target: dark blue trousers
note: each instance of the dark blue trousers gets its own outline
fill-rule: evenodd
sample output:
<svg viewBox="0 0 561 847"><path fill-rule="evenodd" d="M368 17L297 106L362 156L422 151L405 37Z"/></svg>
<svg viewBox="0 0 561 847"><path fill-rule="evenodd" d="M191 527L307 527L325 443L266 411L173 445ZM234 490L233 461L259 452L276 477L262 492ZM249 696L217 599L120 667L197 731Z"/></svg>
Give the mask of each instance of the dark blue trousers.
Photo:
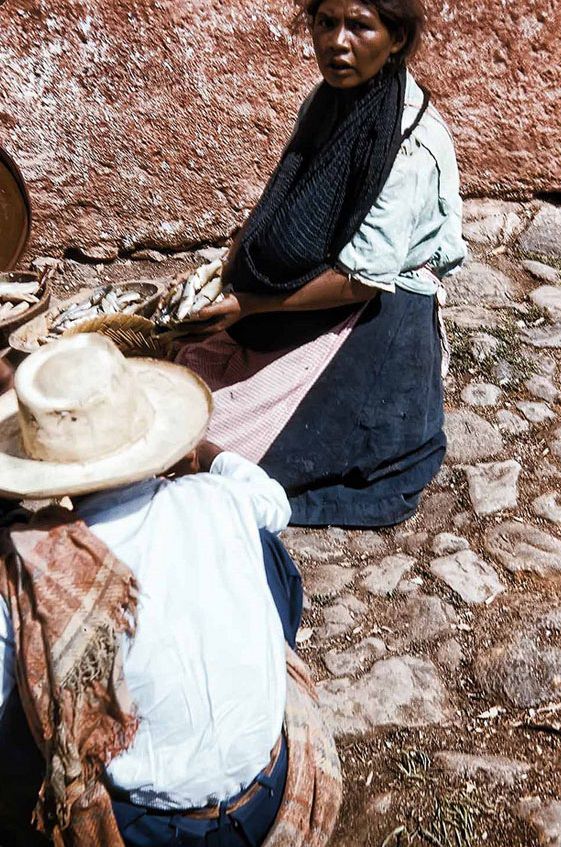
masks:
<svg viewBox="0 0 561 847"><path fill-rule="evenodd" d="M14 689L5 706L0 726L0 847L48 847L50 842L29 825L44 775L44 761L32 738L20 701L17 689Z"/></svg>
<svg viewBox="0 0 561 847"><path fill-rule="evenodd" d="M297 632L301 621L303 602L303 593L301 579L299 571L280 540L274 535L266 530L260 532L267 581L282 623L285 640L295 650Z"/></svg>
<svg viewBox="0 0 561 847"><path fill-rule="evenodd" d="M284 743L277 764L271 775L260 780L262 787L253 800L231 815L226 815L224 808L218 820L194 821L179 815L156 814L145 808L121 801L114 801L114 811L126 847L162 847L169 845L185 845L189 847L258 847L263 841L275 818L282 798L287 770L287 752ZM7 703L0 725L0 847L48 847L50 841L39 835L29 824L44 773L44 762L32 739L16 689ZM299 572L279 539L267 531L262 529L261 538L267 581L282 623L285 639L293 648L302 613L303 594Z"/></svg>
<svg viewBox="0 0 561 847"><path fill-rule="evenodd" d="M287 773L288 757L285 739L277 762L270 776L259 775L255 781L260 785L258 793L238 810L227 814L227 803L221 803L219 817L211 820L198 820L178 814L161 813L129 803L114 802L113 807L119 829L127 847L159 847L165 845L184 845L188 847L259 847L265 839L275 819L282 800Z"/></svg>

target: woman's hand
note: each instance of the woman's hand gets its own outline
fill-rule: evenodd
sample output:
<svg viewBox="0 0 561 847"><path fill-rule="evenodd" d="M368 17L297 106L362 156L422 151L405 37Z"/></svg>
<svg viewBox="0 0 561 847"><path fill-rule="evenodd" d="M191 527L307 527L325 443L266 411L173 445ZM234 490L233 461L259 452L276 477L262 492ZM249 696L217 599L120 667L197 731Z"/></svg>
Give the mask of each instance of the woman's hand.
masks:
<svg viewBox="0 0 561 847"><path fill-rule="evenodd" d="M191 319L185 341L189 342L193 337L193 341L201 340L227 329L238 321L252 312L252 295L241 293L228 293L221 302L212 304L202 309Z"/></svg>
<svg viewBox="0 0 561 847"><path fill-rule="evenodd" d="M366 302L378 295L379 290L352 278L335 269L329 269L297 290L282 293L266 294L255 294L247 292L229 293L221 303L214 303L203 309L193 317L181 339L181 343L195 343L227 329L241 319L249 315L260 313L284 311L290 312L332 308Z"/></svg>

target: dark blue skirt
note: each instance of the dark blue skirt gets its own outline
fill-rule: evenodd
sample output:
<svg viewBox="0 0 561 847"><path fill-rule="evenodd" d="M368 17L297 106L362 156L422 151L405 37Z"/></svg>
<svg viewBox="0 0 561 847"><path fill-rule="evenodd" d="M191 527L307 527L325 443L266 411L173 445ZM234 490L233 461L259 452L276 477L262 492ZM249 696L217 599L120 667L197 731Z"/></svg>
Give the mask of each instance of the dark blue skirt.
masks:
<svg viewBox="0 0 561 847"><path fill-rule="evenodd" d="M414 514L422 490L437 473L443 460L446 444L443 427L443 392L441 376L441 350L435 298L397 288L395 293L382 293L370 303L347 340L298 408L283 431L263 457L261 466L286 488L292 505L292 524L315 526L329 525L375 527L399 523Z"/></svg>

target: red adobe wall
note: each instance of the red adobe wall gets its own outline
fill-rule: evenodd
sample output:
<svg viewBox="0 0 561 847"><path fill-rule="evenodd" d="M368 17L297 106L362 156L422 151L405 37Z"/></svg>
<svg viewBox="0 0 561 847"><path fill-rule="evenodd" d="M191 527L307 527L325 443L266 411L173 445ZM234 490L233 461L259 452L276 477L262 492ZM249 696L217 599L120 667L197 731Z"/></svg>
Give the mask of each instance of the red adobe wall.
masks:
<svg viewBox="0 0 561 847"><path fill-rule="evenodd" d="M317 77L309 44L289 34L290 2L230 0L8 0L0 8L0 141L19 162L30 187L36 221L29 253L59 253L70 247L104 245L107 254L142 247L179 248L227 237L256 198L289 132L299 101ZM431 24L424 51L416 63L417 76L428 85L455 133L465 194L516 197L561 190L559 91L561 87L561 4L548 0L429 0Z"/></svg>

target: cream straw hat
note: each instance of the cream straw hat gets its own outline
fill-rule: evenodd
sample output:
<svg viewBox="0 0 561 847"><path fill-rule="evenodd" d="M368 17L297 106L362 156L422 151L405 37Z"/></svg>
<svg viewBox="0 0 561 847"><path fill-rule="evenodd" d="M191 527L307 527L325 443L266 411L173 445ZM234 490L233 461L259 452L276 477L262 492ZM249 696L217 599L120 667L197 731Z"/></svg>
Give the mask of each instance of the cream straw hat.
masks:
<svg viewBox="0 0 561 847"><path fill-rule="evenodd" d="M196 446L205 434L212 408L212 398L208 387L194 373L179 365L145 358L125 358L108 338L96 333L85 333L53 342L32 353L16 371L14 389L0 397L0 497L36 499L81 494L134 482L165 471Z"/></svg>

